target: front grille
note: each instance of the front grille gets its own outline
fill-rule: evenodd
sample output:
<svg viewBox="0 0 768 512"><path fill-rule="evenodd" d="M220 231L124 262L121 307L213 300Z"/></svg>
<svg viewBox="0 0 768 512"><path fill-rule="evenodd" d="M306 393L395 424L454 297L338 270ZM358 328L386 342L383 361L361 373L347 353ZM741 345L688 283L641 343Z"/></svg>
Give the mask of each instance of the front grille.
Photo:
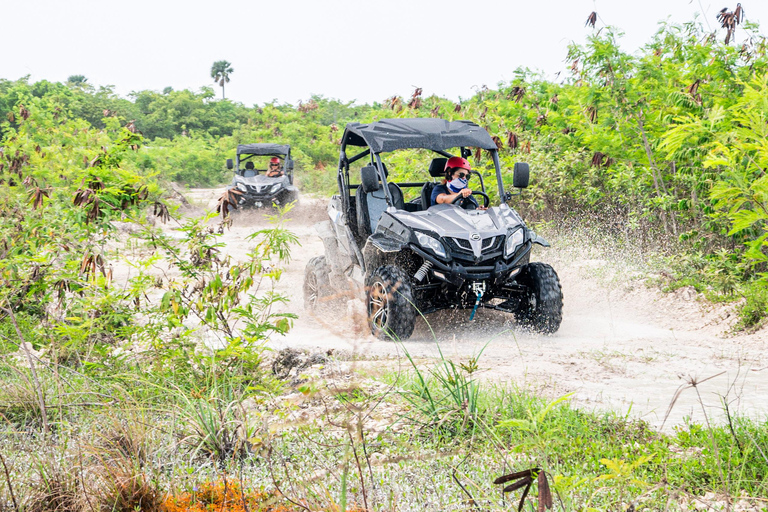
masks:
<svg viewBox="0 0 768 512"><path fill-rule="evenodd" d="M469 241L462 239L454 238L450 239L459 247L463 249L470 250L471 252L471 246L469 242Z"/></svg>
<svg viewBox="0 0 768 512"><path fill-rule="evenodd" d="M505 236L497 236L495 237L490 237L483 240L482 250L483 254L494 252L499 250L503 247Z"/></svg>
<svg viewBox="0 0 768 512"><path fill-rule="evenodd" d="M469 241L455 238L447 237L445 239L450 250L454 258L462 260L474 261L474 255L468 242Z"/></svg>
<svg viewBox="0 0 768 512"><path fill-rule="evenodd" d="M475 263L475 257L469 241L465 239L446 237L445 239L452 254L455 259ZM504 235L489 237L482 240L481 251L481 262L496 257L501 253L495 254L502 249L504 242Z"/></svg>

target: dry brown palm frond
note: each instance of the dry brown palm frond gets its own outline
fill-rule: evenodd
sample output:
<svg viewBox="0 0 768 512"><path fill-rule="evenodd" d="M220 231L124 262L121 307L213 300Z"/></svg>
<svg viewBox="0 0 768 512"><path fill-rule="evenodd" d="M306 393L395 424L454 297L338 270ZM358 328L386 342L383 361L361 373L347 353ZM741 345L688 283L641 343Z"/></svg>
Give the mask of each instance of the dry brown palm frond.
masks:
<svg viewBox="0 0 768 512"><path fill-rule="evenodd" d="M597 13L594 11L589 15L585 24L585 27L591 25L592 28L595 28L596 23L597 19Z"/></svg>
<svg viewBox="0 0 768 512"><path fill-rule="evenodd" d="M733 37L737 25L741 24L744 18L744 11L740 3L738 3L736 9L730 13L727 8L723 8L719 13L716 18L721 23L721 27L727 30L725 41L725 44L729 44Z"/></svg>
<svg viewBox="0 0 768 512"><path fill-rule="evenodd" d="M521 498L518 505L518 512L521 512L534 480L537 480L538 494L538 501L537 512L543 512L553 507L553 499L546 473L539 468L532 468L496 478L493 483L497 485L503 484L509 482L513 482L502 489L502 493L513 492L519 489L524 488Z"/></svg>
<svg viewBox="0 0 768 512"><path fill-rule="evenodd" d="M421 87L416 87L414 92L408 104L408 107L414 109L419 109L422 105L422 101L421 96L423 91Z"/></svg>
<svg viewBox="0 0 768 512"><path fill-rule="evenodd" d="M596 123L598 119L598 110L597 106L593 105L590 105L586 110L587 116L592 124Z"/></svg>
<svg viewBox="0 0 768 512"><path fill-rule="evenodd" d="M695 96L698 90L699 84L700 86L701 81L702 80L698 79L697 80L687 87L686 88L686 92L692 96Z"/></svg>
<svg viewBox="0 0 768 512"><path fill-rule="evenodd" d="M702 98L698 91L699 87L701 83L701 79L696 79L692 84L686 87L686 91L694 100L698 105L702 105Z"/></svg>
<svg viewBox="0 0 768 512"><path fill-rule="evenodd" d="M243 193L239 190L235 188L226 189L219 199L217 206L217 213L221 213L223 217L227 217L230 213L230 209L237 209L237 205L239 198Z"/></svg>
<svg viewBox="0 0 768 512"><path fill-rule="evenodd" d="M136 120L130 120L125 126L126 129L132 133L137 134L141 134L141 132L136 128L135 124Z"/></svg>
<svg viewBox="0 0 768 512"><path fill-rule="evenodd" d="M522 100L526 93L526 89L521 86L513 86L508 96L512 99L517 103L518 103Z"/></svg>
<svg viewBox="0 0 768 512"><path fill-rule="evenodd" d="M94 275L98 269L106 278L105 259L100 255L96 255L90 252L86 252L83 256L80 269L80 274L85 276Z"/></svg>
<svg viewBox="0 0 768 512"><path fill-rule="evenodd" d="M607 168L611 166L614 162L612 158L607 155L599 151L594 153L591 162L591 166L599 168Z"/></svg>
<svg viewBox="0 0 768 512"><path fill-rule="evenodd" d="M518 148L519 144L519 139L518 135L510 131L507 136L507 143L510 149L514 150Z"/></svg>
<svg viewBox="0 0 768 512"><path fill-rule="evenodd" d="M37 208L42 206L45 198L49 198L50 188L43 189L37 186L30 191L30 201L33 205L33 209L37 209Z"/></svg>
<svg viewBox="0 0 768 512"><path fill-rule="evenodd" d="M163 224L170 220L170 214L167 205L156 200L153 204L153 214L160 219Z"/></svg>

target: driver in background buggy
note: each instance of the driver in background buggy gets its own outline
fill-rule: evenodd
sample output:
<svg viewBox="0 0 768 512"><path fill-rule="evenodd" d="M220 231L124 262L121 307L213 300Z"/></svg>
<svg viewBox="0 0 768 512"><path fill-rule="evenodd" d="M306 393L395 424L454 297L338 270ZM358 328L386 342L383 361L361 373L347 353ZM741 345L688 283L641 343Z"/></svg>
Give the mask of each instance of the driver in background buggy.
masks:
<svg viewBox="0 0 768 512"><path fill-rule="evenodd" d="M280 165L280 161L278 157L271 157L268 170L266 174L267 177L279 177L283 175L283 172Z"/></svg>
<svg viewBox="0 0 768 512"><path fill-rule="evenodd" d="M460 196L464 199L459 200L459 204L462 208L471 210L478 209L485 209L484 207L480 207L477 201L472 196L472 190L467 187L468 183L469 174L471 167L469 163L466 159L459 157L452 157L446 161L445 172L445 177L441 185L434 186L431 196L431 204L450 204Z"/></svg>

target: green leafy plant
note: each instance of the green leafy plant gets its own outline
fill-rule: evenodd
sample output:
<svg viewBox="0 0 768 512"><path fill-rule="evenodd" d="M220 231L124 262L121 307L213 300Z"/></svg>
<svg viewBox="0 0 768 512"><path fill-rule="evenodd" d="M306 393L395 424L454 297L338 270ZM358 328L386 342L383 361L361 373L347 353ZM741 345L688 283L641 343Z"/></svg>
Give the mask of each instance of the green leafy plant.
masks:
<svg viewBox="0 0 768 512"><path fill-rule="evenodd" d="M478 421L482 412L480 406L480 386L473 375L477 368L476 362L482 352L467 364L458 364L444 357L440 351L440 360L426 370L422 370L406 349L404 352L412 368L413 378L402 395L413 407L416 414L406 417L427 431L436 432L441 436L448 438L474 432L479 425Z"/></svg>

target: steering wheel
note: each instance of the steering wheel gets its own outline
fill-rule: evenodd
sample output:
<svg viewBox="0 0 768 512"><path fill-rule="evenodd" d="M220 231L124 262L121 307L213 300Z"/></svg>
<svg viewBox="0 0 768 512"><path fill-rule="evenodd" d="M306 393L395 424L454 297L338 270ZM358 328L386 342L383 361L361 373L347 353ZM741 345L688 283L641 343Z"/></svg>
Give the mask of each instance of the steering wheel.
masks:
<svg viewBox="0 0 768 512"><path fill-rule="evenodd" d="M471 195L478 195L482 196L484 200L484 204L483 205L485 209L489 206L490 202L489 196L485 193L480 191L473 191ZM465 198L459 194L450 204L456 204L463 200L468 200L469 196Z"/></svg>

